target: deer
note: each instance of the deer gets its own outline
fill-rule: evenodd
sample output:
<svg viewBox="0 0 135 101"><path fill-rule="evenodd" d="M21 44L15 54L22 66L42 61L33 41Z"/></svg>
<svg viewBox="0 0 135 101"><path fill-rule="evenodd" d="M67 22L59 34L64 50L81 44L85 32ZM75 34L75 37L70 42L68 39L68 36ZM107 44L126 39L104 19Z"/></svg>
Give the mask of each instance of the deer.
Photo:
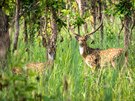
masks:
<svg viewBox="0 0 135 101"><path fill-rule="evenodd" d="M43 72L46 68L50 67L50 69L53 65L54 60L55 56L54 57L55 53L55 50L53 45L50 45L48 49L48 61L46 62L35 62L34 64L34 62L26 64L25 69L26 71L33 70L39 72Z"/></svg>
<svg viewBox="0 0 135 101"><path fill-rule="evenodd" d="M44 62L32 62L25 65L23 69L19 67L13 67L12 70L13 75L14 74L18 74L16 75L21 74L23 74L23 72L26 72L27 76L29 71L38 72L36 73L41 74L47 69L49 69L53 67L54 60L55 56L54 53L55 55L54 51L55 53L54 46L52 45L50 45L48 49L48 61Z"/></svg>
<svg viewBox="0 0 135 101"><path fill-rule="evenodd" d="M92 48L87 45L87 41L90 36L91 35L95 33L101 26L103 22L102 20L101 23L94 31L93 31L82 36L74 32L72 28L71 31L76 39L79 45L79 50L80 54L82 57L85 63L92 69L105 67L108 63L112 65L113 68L114 66L114 69L116 65L115 61L117 57L118 58L124 51L124 49L122 48L109 48L105 50L104 50L97 48Z"/></svg>

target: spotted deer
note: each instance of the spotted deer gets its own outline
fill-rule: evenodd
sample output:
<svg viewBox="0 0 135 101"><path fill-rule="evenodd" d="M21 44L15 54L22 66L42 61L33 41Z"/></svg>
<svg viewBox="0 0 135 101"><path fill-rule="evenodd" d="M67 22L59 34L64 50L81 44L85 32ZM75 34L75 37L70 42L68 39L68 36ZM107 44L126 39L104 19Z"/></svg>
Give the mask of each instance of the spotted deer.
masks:
<svg viewBox="0 0 135 101"><path fill-rule="evenodd" d="M55 55L54 57L55 53L55 51L53 45L49 47L48 50L48 61L46 62L34 62L26 64L25 69L27 71L31 70L34 71L38 72L39 73L43 73L44 70L48 68L52 68L54 60Z"/></svg>
<svg viewBox="0 0 135 101"><path fill-rule="evenodd" d="M23 68L18 67L14 67L12 68L12 72L15 74L22 74L23 71L25 71L27 75L29 71L33 71L39 73L43 73L45 69L52 68L53 67L54 59L55 55L54 57L55 52L54 54L55 51L53 46L50 46L48 49L48 61L46 62L32 62L25 65L23 70L21 69Z"/></svg>
<svg viewBox="0 0 135 101"><path fill-rule="evenodd" d="M90 35L92 35L94 33L101 27L102 23L102 21L98 28L96 29L90 33L82 36L78 34L76 34L73 30L73 29L71 30L74 35L76 39L79 44L79 50L80 54L83 58L83 59L88 66L92 68L97 68L106 66L108 63L112 65L114 68L115 66L115 59L119 57L123 52L123 49L121 48L111 48L104 50L96 48L97 49L92 48L87 45L87 41Z"/></svg>

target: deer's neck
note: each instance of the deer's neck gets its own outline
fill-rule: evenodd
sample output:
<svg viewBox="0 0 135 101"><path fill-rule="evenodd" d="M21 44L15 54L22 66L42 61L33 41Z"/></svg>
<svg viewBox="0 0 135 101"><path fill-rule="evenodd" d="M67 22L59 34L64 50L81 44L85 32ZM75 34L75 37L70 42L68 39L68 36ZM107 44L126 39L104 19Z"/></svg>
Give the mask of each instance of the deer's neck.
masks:
<svg viewBox="0 0 135 101"><path fill-rule="evenodd" d="M86 48L87 50L86 46L79 46L79 51L81 56L86 57L87 53L86 52Z"/></svg>

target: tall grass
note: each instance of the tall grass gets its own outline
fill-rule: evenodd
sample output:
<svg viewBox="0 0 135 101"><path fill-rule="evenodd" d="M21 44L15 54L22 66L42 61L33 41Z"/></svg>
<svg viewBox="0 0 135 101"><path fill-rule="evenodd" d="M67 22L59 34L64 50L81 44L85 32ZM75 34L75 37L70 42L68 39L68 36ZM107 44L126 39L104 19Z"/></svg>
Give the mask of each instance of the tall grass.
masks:
<svg viewBox="0 0 135 101"><path fill-rule="evenodd" d="M78 50L78 45L74 37L72 40L68 38L68 34L63 31L61 32L64 37L64 40L61 44L58 39L57 46L57 52L56 59L54 63L54 68L50 73L47 69L42 76L41 74L39 78L36 73L32 74L32 72L27 79L25 75L13 75L11 72L12 67L17 67L24 68L25 64L32 62L46 62L45 49L41 46L39 46L41 40L36 38L32 45L27 45L29 52L25 52L27 46L20 39L19 41L18 50L14 54L12 53L8 60L8 67L7 71L1 72L4 78L3 83L8 82L9 86L7 88L3 88L0 92L0 100L2 101L13 100L11 101L19 100L17 101L24 100L29 100L33 101L34 99L37 101L41 99L45 101L103 101L101 100L108 101L116 100L121 101L135 101L135 74L134 75L135 69L135 64L134 62L135 58L134 51L135 47L134 44L135 44L134 40L130 46L129 64L127 68L118 68L114 69L110 67L111 68L106 68L94 71L94 74L88 66L86 66L81 57ZM94 48L98 47L104 49L111 47L123 47L123 40L121 35L120 45L118 45L116 39L118 34L113 32L119 29L112 29L112 27L106 24L104 36L105 36L104 41L104 47L101 46L99 42L99 35L98 31L95 36L96 38L95 44L90 45ZM87 42L90 43L90 40Z"/></svg>

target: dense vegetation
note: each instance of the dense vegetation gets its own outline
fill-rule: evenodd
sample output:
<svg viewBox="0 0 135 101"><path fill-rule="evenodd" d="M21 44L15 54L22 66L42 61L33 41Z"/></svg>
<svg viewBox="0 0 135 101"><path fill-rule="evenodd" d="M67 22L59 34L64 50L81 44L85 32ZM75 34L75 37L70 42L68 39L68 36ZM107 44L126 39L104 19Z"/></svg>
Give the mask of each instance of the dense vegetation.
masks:
<svg viewBox="0 0 135 101"><path fill-rule="evenodd" d="M0 100L3 101L67 101L98 101L102 100L109 101L114 100L135 101L135 62L135 32L134 28L135 22L135 4L134 0L110 0L106 1L102 0L85 0L87 5L84 5L84 10L78 8L78 4L79 0L27 0L2 0L6 2L1 3L3 11L8 15L9 30L10 38L10 48L6 60L6 64L2 65L0 69ZM74 27L75 31L83 35L95 29L99 24L102 19L103 21L103 25L88 41L89 46L93 48L107 49L112 47L117 48L124 48L128 53L128 62L127 66L123 66L123 63L119 63L119 66L114 69L110 66L106 67L102 69L98 69L93 72L90 67L85 64L82 58L79 53L78 43L76 41L73 34L70 30L70 26ZM56 56L54 61L53 68L49 69L46 67L42 74L31 70L28 74L25 71L26 64L33 62L44 62L48 61L47 52L49 46L50 46L52 42L55 48ZM17 74L13 73L13 68L17 68L22 69L21 73ZM18 33L18 41L14 41L16 40L16 33ZM86 30L83 30L85 25L87 22L87 26ZM19 12L17 16L17 7ZM2 49L1 42L0 47ZM120 59L124 59L124 55L123 57ZM91 11L95 11L94 13ZM128 36L128 40L126 39Z"/></svg>

